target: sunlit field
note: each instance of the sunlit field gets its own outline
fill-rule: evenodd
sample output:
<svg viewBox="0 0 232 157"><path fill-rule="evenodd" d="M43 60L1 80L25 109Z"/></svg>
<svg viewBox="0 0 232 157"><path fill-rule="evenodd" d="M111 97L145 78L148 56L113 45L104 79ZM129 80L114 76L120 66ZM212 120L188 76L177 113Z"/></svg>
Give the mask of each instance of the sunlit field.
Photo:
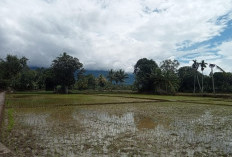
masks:
<svg viewBox="0 0 232 157"><path fill-rule="evenodd" d="M132 94L74 94L66 95L44 94L8 94L6 100L6 106L4 120L1 135L1 141L19 156L65 156L69 157L76 156L232 156L232 104L231 99L227 99L177 96L163 96Z"/></svg>

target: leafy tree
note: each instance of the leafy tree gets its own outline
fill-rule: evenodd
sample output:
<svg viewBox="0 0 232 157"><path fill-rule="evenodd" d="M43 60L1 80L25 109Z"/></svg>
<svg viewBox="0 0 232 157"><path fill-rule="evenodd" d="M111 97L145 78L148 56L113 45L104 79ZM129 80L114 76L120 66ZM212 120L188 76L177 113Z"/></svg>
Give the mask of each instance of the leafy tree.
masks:
<svg viewBox="0 0 232 157"><path fill-rule="evenodd" d="M86 76L86 77L88 81L88 89L95 89L96 87L96 77L95 79L94 75L90 74Z"/></svg>
<svg viewBox="0 0 232 157"><path fill-rule="evenodd" d="M215 86L217 91L220 92L226 92L228 93L232 92L232 73L220 72L215 72L214 75Z"/></svg>
<svg viewBox="0 0 232 157"><path fill-rule="evenodd" d="M203 72L206 67L206 65L209 63L205 63L205 61L203 59L201 63L199 63L201 67L202 75L202 84L201 88L202 86L201 90L202 94L204 91L204 86L203 79L204 77Z"/></svg>
<svg viewBox="0 0 232 157"><path fill-rule="evenodd" d="M97 79L98 84L101 88L102 87L106 86L107 82L106 78L105 78L101 73Z"/></svg>
<svg viewBox="0 0 232 157"><path fill-rule="evenodd" d="M51 67L54 73L55 79L57 83L57 84L61 85L62 89L62 90L64 93L68 93L68 87L74 84L75 82L75 75L74 77L75 72L83 66L82 63L80 63L78 59L71 56L64 52L64 53L55 59L52 64Z"/></svg>
<svg viewBox="0 0 232 157"><path fill-rule="evenodd" d="M27 69L29 70L25 70L19 73L15 79L14 79L12 83L12 87L17 90L32 90L36 89L37 84L36 81L36 72L35 70L31 70Z"/></svg>
<svg viewBox="0 0 232 157"><path fill-rule="evenodd" d="M137 89L141 92L148 92L155 91L154 82L152 75L151 77L152 72L155 73L157 68L158 70L158 66L155 61L146 59L147 58L143 58L138 60L134 67L135 81L135 85Z"/></svg>
<svg viewBox="0 0 232 157"><path fill-rule="evenodd" d="M212 80L210 76L204 75L204 92L211 92L212 90Z"/></svg>
<svg viewBox="0 0 232 157"><path fill-rule="evenodd" d="M88 81L86 77L84 76L80 78L80 80L79 78L75 84L75 88L77 88L79 90L84 90L88 89Z"/></svg>
<svg viewBox="0 0 232 157"><path fill-rule="evenodd" d="M13 78L15 76L24 69L28 69L27 62L28 59L24 57L23 57L19 59L17 56L7 55L5 63L6 77L9 79Z"/></svg>
<svg viewBox="0 0 232 157"><path fill-rule="evenodd" d="M29 69L27 65L27 60L29 60L25 57L19 58L17 56L11 55L6 55L8 56L4 59L6 60L0 59L0 65L1 69L0 78L1 81L0 82L3 86L8 87L12 87L12 83L16 81L14 80L18 77L19 73L26 69Z"/></svg>
<svg viewBox="0 0 232 157"><path fill-rule="evenodd" d="M167 72L177 73L178 70L177 69L179 65L179 62L176 60L167 59L167 60L162 61L161 66L160 67L162 71Z"/></svg>
<svg viewBox="0 0 232 157"><path fill-rule="evenodd" d="M112 85L113 81L115 81L115 72L112 68L108 73L107 78L111 83Z"/></svg>
<svg viewBox="0 0 232 157"><path fill-rule="evenodd" d="M5 71L4 60L0 59L0 70L1 68L0 73L0 90L3 89L5 89L7 86L8 81L6 80L5 75Z"/></svg>
<svg viewBox="0 0 232 157"><path fill-rule="evenodd" d="M162 62L160 67L163 74L164 82L166 93L174 93L178 90L179 86L179 81L177 73L177 69L179 65L179 62L177 60L173 60L167 59L169 60L165 60Z"/></svg>
<svg viewBox="0 0 232 157"><path fill-rule="evenodd" d="M56 85L57 85L57 83L55 79L55 75L53 69L49 68L44 71L45 79L44 81L45 85L45 90L49 91L53 91L54 90Z"/></svg>
<svg viewBox="0 0 232 157"><path fill-rule="evenodd" d="M36 87L34 88L39 89L40 89L40 90L45 88L45 84L46 74L46 69L44 68L38 68L34 71L36 72L35 77Z"/></svg>
<svg viewBox="0 0 232 157"><path fill-rule="evenodd" d="M188 66L184 66L184 67L179 68L178 72L178 76L180 80L180 86L179 91L182 92L188 92L192 91L192 87L194 86L195 72L195 71L192 67Z"/></svg>
<svg viewBox="0 0 232 157"><path fill-rule="evenodd" d="M160 93L160 94L164 93L163 90L163 89L165 85L165 77L162 72L160 68L154 68L154 70L153 68L150 76L153 81L153 84L152 85L156 93Z"/></svg>
<svg viewBox="0 0 232 157"><path fill-rule="evenodd" d="M75 88L76 88L80 90L83 90L88 89L88 80L86 78L85 74L85 70L86 69L82 68L78 70L77 75L77 79L75 85L74 84Z"/></svg>
<svg viewBox="0 0 232 157"><path fill-rule="evenodd" d="M75 85L77 89L81 90L90 89L95 89L96 85L96 81L95 77L91 74L87 75L82 76L80 79L78 79Z"/></svg>

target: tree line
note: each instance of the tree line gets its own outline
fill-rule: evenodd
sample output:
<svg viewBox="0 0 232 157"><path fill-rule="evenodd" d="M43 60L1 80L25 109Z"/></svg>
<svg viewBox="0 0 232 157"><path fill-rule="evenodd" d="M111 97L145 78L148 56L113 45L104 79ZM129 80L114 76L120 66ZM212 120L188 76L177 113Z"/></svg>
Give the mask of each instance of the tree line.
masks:
<svg viewBox="0 0 232 157"><path fill-rule="evenodd" d="M170 60L170 59L162 61L159 65L151 59L143 58L138 60L134 67L135 81L133 85L125 85L124 83L128 76L123 69L118 70L110 69L107 76L100 75L97 77L91 74L86 75L82 63L80 63L79 59L71 56L64 52L64 53L54 59L49 68L38 68L34 70L30 69L27 64L28 59L25 57L19 57L12 55L7 55L5 59L0 59L0 89L19 90L51 90L60 93L68 93L70 89L85 90L89 89L96 90L132 89L141 92L147 92L163 94L173 94L177 92L191 92L195 93L214 92L227 93L232 92L232 73L226 72L216 64L208 64L203 60L200 62L193 60L192 66L179 67L179 62L176 60ZM211 71L210 75L204 75L204 71L208 66ZM215 68L221 72L213 72Z"/></svg>
<svg viewBox="0 0 232 157"><path fill-rule="evenodd" d="M178 68L180 63L176 60L170 60L170 59L162 61L159 66L155 61L144 58L137 61L136 65L134 66L135 82L136 89L141 92L151 92L163 94L172 94L178 92L185 92L202 93L206 92L208 93L212 92L213 93L217 92L222 93L228 93L232 92L232 73L228 72L225 72L222 68L215 64L209 64L204 61L198 62L197 60L193 60L192 66L186 66ZM210 75L208 76L203 73L207 66L211 69ZM221 72L213 72L215 68Z"/></svg>
<svg viewBox="0 0 232 157"><path fill-rule="evenodd" d="M0 59L0 89L19 90L17 91L30 90L47 90L54 91L60 93L68 93L68 89L87 90L85 89L102 90L122 89L126 89L131 88L123 84L128 75L121 69L116 71L112 69L109 72L109 74L106 79L102 74L97 77L91 74L87 75L85 74L85 70L82 63L80 63L79 59L71 56L64 52L64 53L59 56L53 60L51 66L48 68L37 68L34 70L30 69L27 64L28 59L25 57L19 58L13 55L9 55L4 59Z"/></svg>

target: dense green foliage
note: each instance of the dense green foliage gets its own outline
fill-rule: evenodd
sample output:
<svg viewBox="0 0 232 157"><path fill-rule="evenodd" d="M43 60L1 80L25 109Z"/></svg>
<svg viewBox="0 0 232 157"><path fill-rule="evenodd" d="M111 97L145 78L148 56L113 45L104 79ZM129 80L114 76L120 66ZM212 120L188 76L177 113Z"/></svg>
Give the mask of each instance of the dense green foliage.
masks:
<svg viewBox="0 0 232 157"><path fill-rule="evenodd" d="M4 59L6 60L0 59L0 69L1 67L0 74L0 87L3 88L11 87L14 88L16 83L16 82L20 76L19 76L22 72L26 72L28 69L27 65L27 61L28 59L24 57L20 58L19 58L16 56L10 55L6 55L8 56Z"/></svg>
<svg viewBox="0 0 232 157"><path fill-rule="evenodd" d="M135 85L138 90L138 91L142 92L147 91L149 92L154 90L155 88L156 90L154 79L151 74L153 73L153 76L158 76L158 70L157 72L158 66L155 61L146 59L147 58L143 58L143 59L138 60L134 67L135 81Z"/></svg>
<svg viewBox="0 0 232 157"><path fill-rule="evenodd" d="M188 66L184 66L184 67L179 68L178 72L178 76L180 80L179 89L180 92L192 92L193 90L194 83L195 71L192 67Z"/></svg>
<svg viewBox="0 0 232 157"><path fill-rule="evenodd" d="M123 69L116 70L110 69L106 78L102 75L96 77L91 74L86 75L82 63L80 63L78 59L64 53L52 61L50 68L38 68L34 70L30 69L27 64L27 57L19 57L11 55L7 55L5 59L0 59L0 89L16 90L20 91L27 90L48 90L58 92L67 93L68 89L77 90L96 90L94 91L103 90L109 91L116 90L136 90L140 92L148 92L164 94L173 94L177 92L185 92L202 93L206 92L211 93L228 93L232 92L232 73L226 72L216 64L207 64L203 59L201 62L197 62L197 60L193 60L192 66L186 66L178 68L180 63L176 60L164 60L158 65L155 61L144 58L138 60L134 67L135 80L134 85L125 85L124 83L128 76ZM206 68L210 68L211 72L209 76L203 73ZM220 72L213 72L217 68Z"/></svg>
<svg viewBox="0 0 232 157"><path fill-rule="evenodd" d="M128 78L128 74L126 74L124 70L120 69L118 71L114 71L112 68L108 73L107 78L108 80L111 84L116 83L116 84L121 83L121 84L124 83L126 78Z"/></svg>
<svg viewBox="0 0 232 157"><path fill-rule="evenodd" d="M214 76L216 91L219 92L224 92L229 93L227 92L232 92L232 73L226 73L220 72L216 72L215 74L214 72Z"/></svg>
<svg viewBox="0 0 232 157"><path fill-rule="evenodd" d="M81 75L81 76L79 75L78 79L75 84L75 88L79 90L94 89L95 89L97 85L96 78L91 74L87 75Z"/></svg>
<svg viewBox="0 0 232 157"><path fill-rule="evenodd" d="M162 74L164 77L164 84L166 93L174 93L178 90L179 86L179 79L177 73L178 70L177 69L179 65L179 62L177 60L173 60L173 61L169 59L170 60L166 60L162 62L160 67Z"/></svg>
<svg viewBox="0 0 232 157"><path fill-rule="evenodd" d="M97 84L101 87L102 87L106 86L107 82L106 78L102 75L98 75L100 76L97 78Z"/></svg>
<svg viewBox="0 0 232 157"><path fill-rule="evenodd" d="M62 89L63 92L68 93L68 87L72 86L71 85L75 84L75 75L74 75L77 70L78 70L83 66L82 63L80 63L78 59L68 55L65 53L63 53L63 54L55 59L52 64L51 67L53 71L55 78L55 82L59 85L61 85Z"/></svg>
<svg viewBox="0 0 232 157"><path fill-rule="evenodd" d="M180 63L176 60L172 61L173 60L166 60L162 62L160 67L157 65L155 61L146 59L147 58L143 58L143 59L138 60L134 68L135 77L136 77L135 85L139 91L144 92L168 93L174 93L178 90L179 84L179 79L177 73L177 69Z"/></svg>

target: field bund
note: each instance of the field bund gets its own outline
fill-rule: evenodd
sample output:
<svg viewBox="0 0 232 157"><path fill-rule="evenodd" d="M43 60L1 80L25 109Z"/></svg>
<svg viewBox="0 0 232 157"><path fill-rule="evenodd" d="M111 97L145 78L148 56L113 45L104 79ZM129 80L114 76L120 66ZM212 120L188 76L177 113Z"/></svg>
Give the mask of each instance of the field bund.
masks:
<svg viewBox="0 0 232 157"><path fill-rule="evenodd" d="M5 99L5 93L3 92L1 93L0 94L0 124L2 121L3 117L2 113L3 114L4 103ZM0 130L1 132L1 127Z"/></svg>

